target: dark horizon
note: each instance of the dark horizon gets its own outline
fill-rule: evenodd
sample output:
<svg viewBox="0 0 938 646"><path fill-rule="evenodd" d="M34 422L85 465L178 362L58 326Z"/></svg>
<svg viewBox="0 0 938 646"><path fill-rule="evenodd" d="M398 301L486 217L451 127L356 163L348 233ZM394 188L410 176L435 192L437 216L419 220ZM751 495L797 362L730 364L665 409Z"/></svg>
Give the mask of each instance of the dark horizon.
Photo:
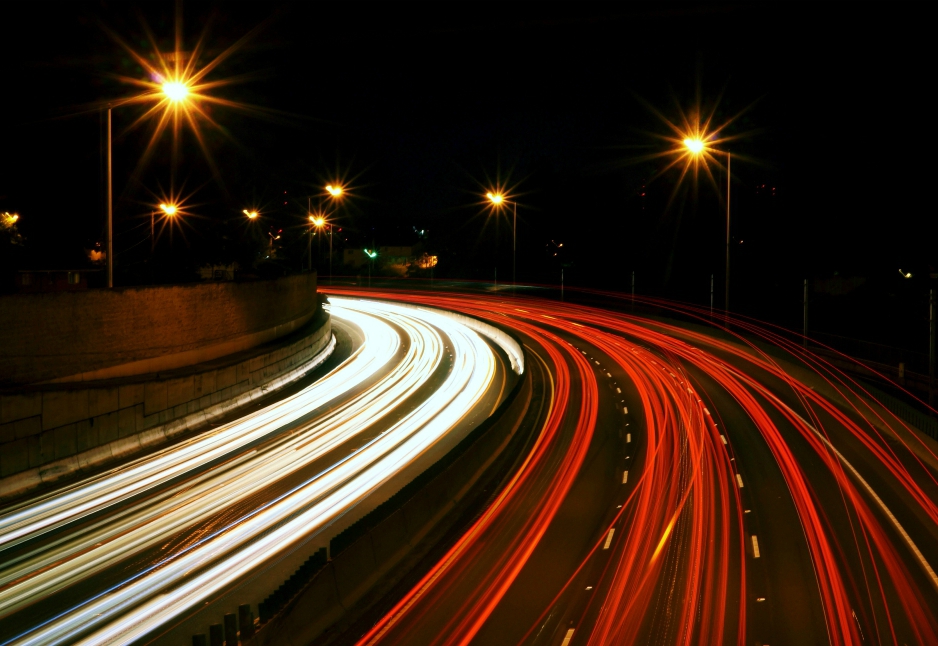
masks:
<svg viewBox="0 0 938 646"><path fill-rule="evenodd" d="M497 260L500 279L510 275L510 221L499 224L498 253L479 204L486 180L501 176L519 184L518 279L558 283L558 264L548 252L549 241L564 242L565 282L628 290L627 276L636 271L641 292L706 303L712 273L722 303L724 180L675 189L679 169L658 175L669 160L642 160L668 130L642 102L675 119L694 104L698 86L705 110L718 101L716 121L743 112L727 132L746 136L733 143L733 302L740 310L793 325L800 322L801 282L810 277L818 294L818 325L879 341L915 346L896 319L921 327L924 297L938 267L935 219L927 216L926 167L917 160L918 141L895 128L922 112L927 74L923 13L917 6L853 5L645 4L619 7L567 5L318 7L187 3L183 6L186 49L206 30L203 64L256 27L257 33L207 78L248 77L218 90L218 96L262 107L264 115L218 107L211 113L226 132L210 131L208 144L219 174L214 176L190 133L185 130L173 181L166 136L135 184L129 174L145 150L151 125L126 132L141 108L115 109L115 224L118 264L132 257L158 193L172 182L193 194L191 227L172 243L175 257L215 255L228 237L244 234L240 208L260 207L269 225L301 233L307 198L337 174L349 178L355 192L340 220L351 246L407 244L415 227L430 230L424 247L441 258L437 276L489 279ZM102 25L146 55L144 23L154 32L162 50L172 45L175 6L169 2L132 7L96 3L5 6L11 39L5 77L19 98L1 105L7 145L0 187L0 210L21 213L21 264L55 265L104 237L101 103L134 92L112 75L140 73ZM824 313L822 301L857 282L864 282ZM872 313L872 300L890 304Z"/></svg>

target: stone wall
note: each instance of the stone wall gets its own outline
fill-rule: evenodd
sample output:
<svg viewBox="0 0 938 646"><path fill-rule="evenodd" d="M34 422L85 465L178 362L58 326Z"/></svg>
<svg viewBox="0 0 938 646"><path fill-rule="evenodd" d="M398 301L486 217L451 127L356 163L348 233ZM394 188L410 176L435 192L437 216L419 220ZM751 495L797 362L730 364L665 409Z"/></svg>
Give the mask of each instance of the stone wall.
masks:
<svg viewBox="0 0 938 646"><path fill-rule="evenodd" d="M208 361L266 343L302 327L316 312L316 274L302 274L269 281L204 283L191 285L101 289L71 293L17 294L0 296L0 387L35 383L97 380L153 373Z"/></svg>
<svg viewBox="0 0 938 646"><path fill-rule="evenodd" d="M317 316L289 336L254 349L175 371L128 379L66 384L50 384L0 391L0 498L16 495L69 474L90 469L114 459L128 456L148 446L155 446L181 433L199 426L297 379L314 367L314 362L321 361L331 348L331 320L321 307Z"/></svg>

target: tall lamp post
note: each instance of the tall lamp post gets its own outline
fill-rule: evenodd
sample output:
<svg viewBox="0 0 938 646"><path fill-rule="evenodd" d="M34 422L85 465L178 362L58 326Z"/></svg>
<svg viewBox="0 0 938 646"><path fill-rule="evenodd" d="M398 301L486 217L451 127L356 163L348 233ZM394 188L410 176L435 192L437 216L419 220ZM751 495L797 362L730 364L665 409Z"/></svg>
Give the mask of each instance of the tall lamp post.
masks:
<svg viewBox="0 0 938 646"><path fill-rule="evenodd" d="M337 202L344 198L345 190L343 186L339 184L329 184L325 186L325 190L332 199ZM333 282L333 248L334 224L330 222L329 229L330 234L329 247L329 276L330 286Z"/></svg>
<svg viewBox="0 0 938 646"><path fill-rule="evenodd" d="M107 234L106 249L107 271L107 288L113 288L113 206L112 141L112 114L113 106L108 103L107 120ZM173 104L178 104L185 101L189 93L189 88L185 83L178 81L167 81L161 85L163 99Z"/></svg>
<svg viewBox="0 0 938 646"><path fill-rule="evenodd" d="M687 138L682 141L689 152L697 158L705 152L714 153L721 152L726 155L727 160L726 171L727 178L726 193L726 246L725 269L725 311L729 312L730 274L730 248L731 240L730 235L731 173L731 155L729 151L717 151L707 147L706 143L700 138Z"/></svg>
<svg viewBox="0 0 938 646"><path fill-rule="evenodd" d="M321 233L322 228L325 224L325 219L323 216L310 213L309 216L309 220L311 224L310 233L310 238L308 246L308 258L310 271L312 271L311 238L313 229L317 229L317 234ZM317 259L317 266L321 257L321 235L317 235L318 242Z"/></svg>
<svg viewBox="0 0 938 646"><path fill-rule="evenodd" d="M517 213L517 202L507 200L505 196L499 192L490 192L486 192L486 198L499 210L503 204L511 204L513 209L512 244L512 285L514 290L516 284L516 235Z"/></svg>

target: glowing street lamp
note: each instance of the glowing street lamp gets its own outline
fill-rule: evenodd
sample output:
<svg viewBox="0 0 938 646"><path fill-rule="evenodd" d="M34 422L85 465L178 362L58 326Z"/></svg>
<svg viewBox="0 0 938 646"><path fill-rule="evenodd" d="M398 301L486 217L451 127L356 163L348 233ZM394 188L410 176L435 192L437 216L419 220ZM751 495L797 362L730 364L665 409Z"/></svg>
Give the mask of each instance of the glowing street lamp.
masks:
<svg viewBox="0 0 938 646"><path fill-rule="evenodd" d="M344 188L340 185L336 184L330 184L325 186L325 190L329 193L331 197L335 198L339 198L343 196L344 192Z"/></svg>
<svg viewBox="0 0 938 646"><path fill-rule="evenodd" d="M317 214L309 213L308 218L311 225L310 234L310 238L308 242L308 261L310 272L312 269L311 245L312 229L315 228L317 232L321 232L322 227L326 224L326 220L324 216ZM321 235L318 236L317 263L318 264L321 258Z"/></svg>
<svg viewBox="0 0 938 646"><path fill-rule="evenodd" d="M107 251L106 255L107 265L107 288L113 288L113 199L112 146L112 105L108 103L107 122ZM189 93L188 86L181 80L171 80L163 83L162 88L162 100L167 101L171 104L179 104L185 102ZM175 215L175 207L173 206L173 214L165 211L168 216ZM153 227L151 218L151 236Z"/></svg>
<svg viewBox="0 0 938 646"><path fill-rule="evenodd" d="M248 219L253 220L257 219L260 213L256 210L250 210L244 209L242 212L246 215Z"/></svg>
<svg viewBox="0 0 938 646"><path fill-rule="evenodd" d="M511 204L513 209L512 246L512 284L514 289L516 285L516 235L517 213L517 202L512 201L508 201L506 197L500 192L496 191L490 191L486 193L486 197L489 201L496 209L500 209L503 204Z"/></svg>
<svg viewBox="0 0 938 646"><path fill-rule="evenodd" d="M326 184L325 189L332 199L336 201L341 200L345 194L345 189L341 184L335 183L337 184ZM333 249L334 226L330 224L329 233L330 231L329 242L329 275L330 285L332 285Z"/></svg>
<svg viewBox="0 0 938 646"><path fill-rule="evenodd" d="M731 212L730 208L731 186L731 155L729 151L718 151L707 146L704 140L698 136L684 138L683 144L689 153L696 158L700 158L704 154L724 153L727 159L726 216L726 248L725 271L725 311L729 312L730 270L730 216Z"/></svg>

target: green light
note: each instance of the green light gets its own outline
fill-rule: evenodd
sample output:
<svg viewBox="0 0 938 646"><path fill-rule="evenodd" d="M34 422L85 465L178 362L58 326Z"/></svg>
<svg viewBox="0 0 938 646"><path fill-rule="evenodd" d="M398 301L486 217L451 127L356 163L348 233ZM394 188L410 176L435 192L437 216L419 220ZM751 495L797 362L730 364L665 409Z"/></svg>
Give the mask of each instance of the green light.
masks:
<svg viewBox="0 0 938 646"><path fill-rule="evenodd" d="M376 251L371 251L367 249L364 249L364 253L371 259L372 259L376 258L378 254L377 253Z"/></svg>

